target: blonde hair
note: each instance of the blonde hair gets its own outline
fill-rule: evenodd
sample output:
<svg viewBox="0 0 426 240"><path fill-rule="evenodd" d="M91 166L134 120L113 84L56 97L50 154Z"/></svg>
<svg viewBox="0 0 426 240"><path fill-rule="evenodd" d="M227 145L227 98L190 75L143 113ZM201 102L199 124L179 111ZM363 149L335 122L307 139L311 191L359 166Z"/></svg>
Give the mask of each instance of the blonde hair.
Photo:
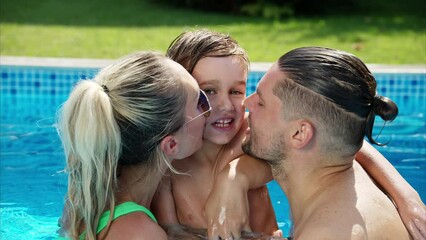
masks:
<svg viewBox="0 0 426 240"><path fill-rule="evenodd" d="M69 235L73 238L79 238L79 234L85 229L86 239L96 239L96 229L102 212L108 209L113 212L117 187L117 178L119 166L144 164L154 172L160 171L159 165L171 166L158 146L163 137L178 130L184 123L184 113L187 96L186 88L174 69L170 67L171 60L158 53L148 52L139 52L128 55L115 63L101 70L93 80L82 80L75 86L68 99L58 113L59 117L58 131L62 140L67 160L66 169L69 175L68 182L68 194L67 198L68 211L66 215L69 223Z"/></svg>

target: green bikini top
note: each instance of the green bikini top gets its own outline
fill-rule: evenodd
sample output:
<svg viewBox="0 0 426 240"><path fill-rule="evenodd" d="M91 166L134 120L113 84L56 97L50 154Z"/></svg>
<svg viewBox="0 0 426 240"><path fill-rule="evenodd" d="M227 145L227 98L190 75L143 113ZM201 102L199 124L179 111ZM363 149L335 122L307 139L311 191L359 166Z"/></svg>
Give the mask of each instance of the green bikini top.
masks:
<svg viewBox="0 0 426 240"><path fill-rule="evenodd" d="M149 210L143 206L137 204L133 202L125 202L121 204L120 204L115 207L113 216L112 220L114 220L124 215L135 212L143 212L149 216L153 221L157 223L157 221L155 217L150 210ZM100 218L97 229L96 233L98 234L107 226L109 218L110 212L110 210L108 210L103 213ZM80 235L80 239L84 239L85 237L85 232L84 232ZM58 236L57 240L64 240L69 238L59 237Z"/></svg>

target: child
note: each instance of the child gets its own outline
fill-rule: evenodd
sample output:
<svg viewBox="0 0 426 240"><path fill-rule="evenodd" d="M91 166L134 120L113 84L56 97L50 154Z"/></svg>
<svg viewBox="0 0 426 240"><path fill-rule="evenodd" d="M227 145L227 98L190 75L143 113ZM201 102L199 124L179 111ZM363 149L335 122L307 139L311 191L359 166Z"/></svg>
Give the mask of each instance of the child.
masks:
<svg viewBox="0 0 426 240"><path fill-rule="evenodd" d="M201 89L205 91L212 105L211 115L207 118L204 134L204 140L202 148L190 157L173 163L175 170L186 174L175 174L163 179L162 185L159 189L154 203L153 210L158 219L160 224L167 225L178 223L196 228L206 228L208 224L203 213L204 207L218 175L231 161L237 158L250 158L242 153L241 142L248 124L244 121L245 111L242 103L246 96L246 85L249 61L246 53L233 38L225 35L205 30L182 33L171 45L167 53L170 58L183 65L197 81ZM249 221L252 231L266 233L272 235L278 228L266 184L256 189L250 191L248 196L250 216Z"/></svg>

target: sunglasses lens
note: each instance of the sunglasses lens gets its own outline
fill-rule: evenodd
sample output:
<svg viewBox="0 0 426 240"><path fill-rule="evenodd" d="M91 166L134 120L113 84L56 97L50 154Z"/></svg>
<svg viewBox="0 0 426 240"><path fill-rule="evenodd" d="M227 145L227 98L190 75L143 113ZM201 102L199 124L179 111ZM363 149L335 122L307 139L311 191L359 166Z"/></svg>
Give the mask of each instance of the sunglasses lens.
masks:
<svg viewBox="0 0 426 240"><path fill-rule="evenodd" d="M210 111L207 110L210 110L210 105L207 97L204 92L200 90L200 98L199 96L198 106L201 111L205 113L204 114L207 118L210 114Z"/></svg>

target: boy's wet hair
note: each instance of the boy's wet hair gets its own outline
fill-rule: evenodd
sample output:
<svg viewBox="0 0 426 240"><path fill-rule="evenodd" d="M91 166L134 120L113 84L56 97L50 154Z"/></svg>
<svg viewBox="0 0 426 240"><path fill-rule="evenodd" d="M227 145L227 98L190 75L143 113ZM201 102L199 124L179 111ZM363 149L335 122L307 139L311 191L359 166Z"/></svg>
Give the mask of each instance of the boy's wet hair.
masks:
<svg viewBox="0 0 426 240"><path fill-rule="evenodd" d="M242 61L248 68L249 64L248 56L245 50L239 46L238 42L229 35L204 29L184 32L175 39L173 40L168 49L166 55L183 66L188 72L192 74L194 67L200 59L207 57L218 57L237 56L241 57Z"/></svg>

